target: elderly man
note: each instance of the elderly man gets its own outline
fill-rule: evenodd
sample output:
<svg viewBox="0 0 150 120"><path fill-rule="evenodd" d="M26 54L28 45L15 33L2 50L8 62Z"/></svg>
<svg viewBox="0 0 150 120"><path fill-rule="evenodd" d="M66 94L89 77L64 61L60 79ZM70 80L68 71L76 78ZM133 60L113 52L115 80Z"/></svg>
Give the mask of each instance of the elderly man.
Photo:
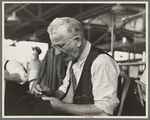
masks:
<svg viewBox="0 0 150 120"><path fill-rule="evenodd" d="M119 77L120 72L119 68L116 62L106 53L98 49L91 45L91 43L86 40L84 36L82 26L78 21L73 18L65 17L61 17L63 18L58 18L54 19L48 27L48 31L52 45L55 50L55 55L60 55L65 58L68 62L68 68L66 72L66 76L63 81L63 86L62 84L56 92L51 90L47 91L43 90L41 86L37 84L34 90L35 94L39 94L51 92L52 93L50 97L43 97L42 100L49 100L51 105L53 109L60 113L72 115L86 115L105 116L112 115L115 109L119 102L117 95L118 75ZM73 69L73 73L69 72ZM70 89L73 85L73 90Z"/></svg>

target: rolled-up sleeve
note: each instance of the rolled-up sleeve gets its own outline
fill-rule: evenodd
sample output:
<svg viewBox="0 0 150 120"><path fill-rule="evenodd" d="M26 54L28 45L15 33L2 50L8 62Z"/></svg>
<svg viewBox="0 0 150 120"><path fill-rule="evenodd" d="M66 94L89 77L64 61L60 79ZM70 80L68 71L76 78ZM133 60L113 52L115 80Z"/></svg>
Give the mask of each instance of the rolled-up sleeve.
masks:
<svg viewBox="0 0 150 120"><path fill-rule="evenodd" d="M106 55L99 55L93 63L91 69L91 73L92 77L91 78L93 85L93 90L94 102L95 106L96 106L102 110L106 113L110 114L112 115L114 110L119 103L119 101L117 97L117 90L118 78L120 71L118 66L116 62L111 59L111 58Z"/></svg>
<svg viewBox="0 0 150 120"><path fill-rule="evenodd" d="M9 61L7 65L7 69L11 75L12 74L18 73L19 74L23 84L25 82L29 79L28 78L27 74L24 70L23 67L19 65L20 64L15 61Z"/></svg>

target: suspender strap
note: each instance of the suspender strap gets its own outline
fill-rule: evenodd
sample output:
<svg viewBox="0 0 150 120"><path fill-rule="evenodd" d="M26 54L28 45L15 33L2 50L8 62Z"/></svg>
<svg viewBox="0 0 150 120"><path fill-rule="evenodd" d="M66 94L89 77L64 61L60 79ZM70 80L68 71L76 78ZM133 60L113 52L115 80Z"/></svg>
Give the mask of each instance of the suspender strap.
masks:
<svg viewBox="0 0 150 120"><path fill-rule="evenodd" d="M6 70L6 66L9 61L10 60L7 60L4 65L4 70Z"/></svg>

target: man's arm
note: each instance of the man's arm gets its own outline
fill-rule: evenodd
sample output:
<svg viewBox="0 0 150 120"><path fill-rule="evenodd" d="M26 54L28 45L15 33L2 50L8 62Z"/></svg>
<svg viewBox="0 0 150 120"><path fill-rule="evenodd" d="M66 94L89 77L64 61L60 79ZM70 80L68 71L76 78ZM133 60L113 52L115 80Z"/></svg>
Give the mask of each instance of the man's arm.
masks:
<svg viewBox="0 0 150 120"><path fill-rule="evenodd" d="M80 105L76 104L70 104L61 102L59 99L52 97L42 97L43 100L50 100L50 102L53 108L54 109L58 111L74 115L87 115L102 116L108 116L108 114L107 114L101 110L93 104Z"/></svg>
<svg viewBox="0 0 150 120"><path fill-rule="evenodd" d="M9 80L11 81L18 82L16 83L22 82L20 75L17 73L11 74L6 70L5 69L4 76L5 80Z"/></svg>
<svg viewBox="0 0 150 120"><path fill-rule="evenodd" d="M33 93L37 95L44 95L57 98L60 99L64 96L65 93L63 91L59 90L53 91L55 90L50 89L49 87L44 85L36 84L34 88L33 89Z"/></svg>
<svg viewBox="0 0 150 120"><path fill-rule="evenodd" d="M64 102L60 108L61 109L65 112L70 114L79 115L88 115L103 116L107 116L109 115L103 112L103 111L98 108L93 104L80 105L74 104L64 104Z"/></svg>

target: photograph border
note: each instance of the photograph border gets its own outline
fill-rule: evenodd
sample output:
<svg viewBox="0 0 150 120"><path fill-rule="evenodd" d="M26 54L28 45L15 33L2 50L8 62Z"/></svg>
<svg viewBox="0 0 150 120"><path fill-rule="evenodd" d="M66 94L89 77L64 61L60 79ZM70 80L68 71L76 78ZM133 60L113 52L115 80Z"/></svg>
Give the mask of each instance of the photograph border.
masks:
<svg viewBox="0 0 150 120"><path fill-rule="evenodd" d="M4 61L3 62L4 54L4 48L3 44L4 36L4 24L5 26L4 19L4 4L11 3L18 3L16 2L23 3L66 3L64 4L71 3L83 3L87 4L92 3L106 3L110 4L114 3L128 3L129 1L111 1L112 2L108 1L2 1L2 23L2 30L1 35L2 33L2 39L1 43L2 45L2 61L1 65L2 71L1 77L2 76L2 106L2 118L33 118L91 118L91 116L10 116L5 116L4 113L4 88L3 86L5 85L4 82L4 74L3 69L4 71L4 66L2 66ZM128 119L129 118L137 118L139 119L148 118L148 113L149 113L148 109L149 103L148 99L149 95L148 90L149 89L148 86L149 86L148 82L149 74L148 76L149 70L149 35L149 29L148 31L149 25L149 1L134 1L130 1L130 2L132 5L132 2L135 3L145 3L146 5L146 67L148 68L146 72L146 79L147 77L146 86L146 104L146 116L142 117L144 116L104 116L106 117L100 116L94 116L94 118L124 118Z"/></svg>

